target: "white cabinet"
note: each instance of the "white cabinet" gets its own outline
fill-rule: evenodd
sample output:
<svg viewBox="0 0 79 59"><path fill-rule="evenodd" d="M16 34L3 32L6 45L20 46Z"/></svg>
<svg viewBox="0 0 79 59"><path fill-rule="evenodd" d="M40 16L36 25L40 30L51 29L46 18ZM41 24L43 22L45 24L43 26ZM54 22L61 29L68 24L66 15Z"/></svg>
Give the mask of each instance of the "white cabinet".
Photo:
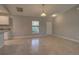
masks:
<svg viewBox="0 0 79 59"><path fill-rule="evenodd" d="M9 25L9 16L1 16L0 14L0 25Z"/></svg>

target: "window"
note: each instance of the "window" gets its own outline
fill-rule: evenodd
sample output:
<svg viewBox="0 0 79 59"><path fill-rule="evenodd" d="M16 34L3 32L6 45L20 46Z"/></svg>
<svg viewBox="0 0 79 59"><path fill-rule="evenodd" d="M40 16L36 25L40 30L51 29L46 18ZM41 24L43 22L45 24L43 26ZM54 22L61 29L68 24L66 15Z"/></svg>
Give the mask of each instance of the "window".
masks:
<svg viewBox="0 0 79 59"><path fill-rule="evenodd" d="M32 21L32 33L39 33L39 21Z"/></svg>

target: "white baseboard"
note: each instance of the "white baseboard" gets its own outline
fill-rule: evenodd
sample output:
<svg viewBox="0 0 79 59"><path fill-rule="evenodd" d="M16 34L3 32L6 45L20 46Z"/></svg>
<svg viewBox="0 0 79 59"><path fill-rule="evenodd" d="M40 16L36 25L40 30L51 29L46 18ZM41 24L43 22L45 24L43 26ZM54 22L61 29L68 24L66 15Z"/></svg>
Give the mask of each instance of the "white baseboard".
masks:
<svg viewBox="0 0 79 59"><path fill-rule="evenodd" d="M63 36L57 35L55 34L54 36L62 38L73 41L79 43L79 40L78 40L71 38Z"/></svg>
<svg viewBox="0 0 79 59"><path fill-rule="evenodd" d="M48 35L27 35L25 36L15 36L14 39L24 38L28 38L37 37L43 37Z"/></svg>

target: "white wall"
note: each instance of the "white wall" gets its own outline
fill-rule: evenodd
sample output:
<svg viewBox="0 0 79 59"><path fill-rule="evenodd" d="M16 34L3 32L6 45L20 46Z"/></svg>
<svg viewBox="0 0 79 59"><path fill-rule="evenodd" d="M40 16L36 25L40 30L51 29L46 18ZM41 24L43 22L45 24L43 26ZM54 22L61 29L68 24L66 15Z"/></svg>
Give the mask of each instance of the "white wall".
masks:
<svg viewBox="0 0 79 59"><path fill-rule="evenodd" d="M46 23L45 22L46 20L42 18L29 17L25 16L12 16L13 24L13 35L16 36L21 36L32 35L32 20L39 20L40 22L40 34L45 34L46 32Z"/></svg>
<svg viewBox="0 0 79 59"><path fill-rule="evenodd" d="M77 10L75 9L77 8L73 8L63 14L59 15L58 16L55 20L54 18L54 34L59 36L63 36L69 38L76 40L79 40L79 11Z"/></svg>

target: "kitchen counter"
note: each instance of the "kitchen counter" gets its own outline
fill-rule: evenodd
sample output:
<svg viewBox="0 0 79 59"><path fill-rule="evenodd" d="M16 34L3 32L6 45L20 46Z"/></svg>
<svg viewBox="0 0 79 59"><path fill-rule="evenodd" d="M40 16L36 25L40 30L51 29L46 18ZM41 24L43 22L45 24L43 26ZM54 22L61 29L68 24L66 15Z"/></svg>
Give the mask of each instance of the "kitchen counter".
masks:
<svg viewBox="0 0 79 59"><path fill-rule="evenodd" d="M9 30L0 30L0 32L7 32L11 30Z"/></svg>

